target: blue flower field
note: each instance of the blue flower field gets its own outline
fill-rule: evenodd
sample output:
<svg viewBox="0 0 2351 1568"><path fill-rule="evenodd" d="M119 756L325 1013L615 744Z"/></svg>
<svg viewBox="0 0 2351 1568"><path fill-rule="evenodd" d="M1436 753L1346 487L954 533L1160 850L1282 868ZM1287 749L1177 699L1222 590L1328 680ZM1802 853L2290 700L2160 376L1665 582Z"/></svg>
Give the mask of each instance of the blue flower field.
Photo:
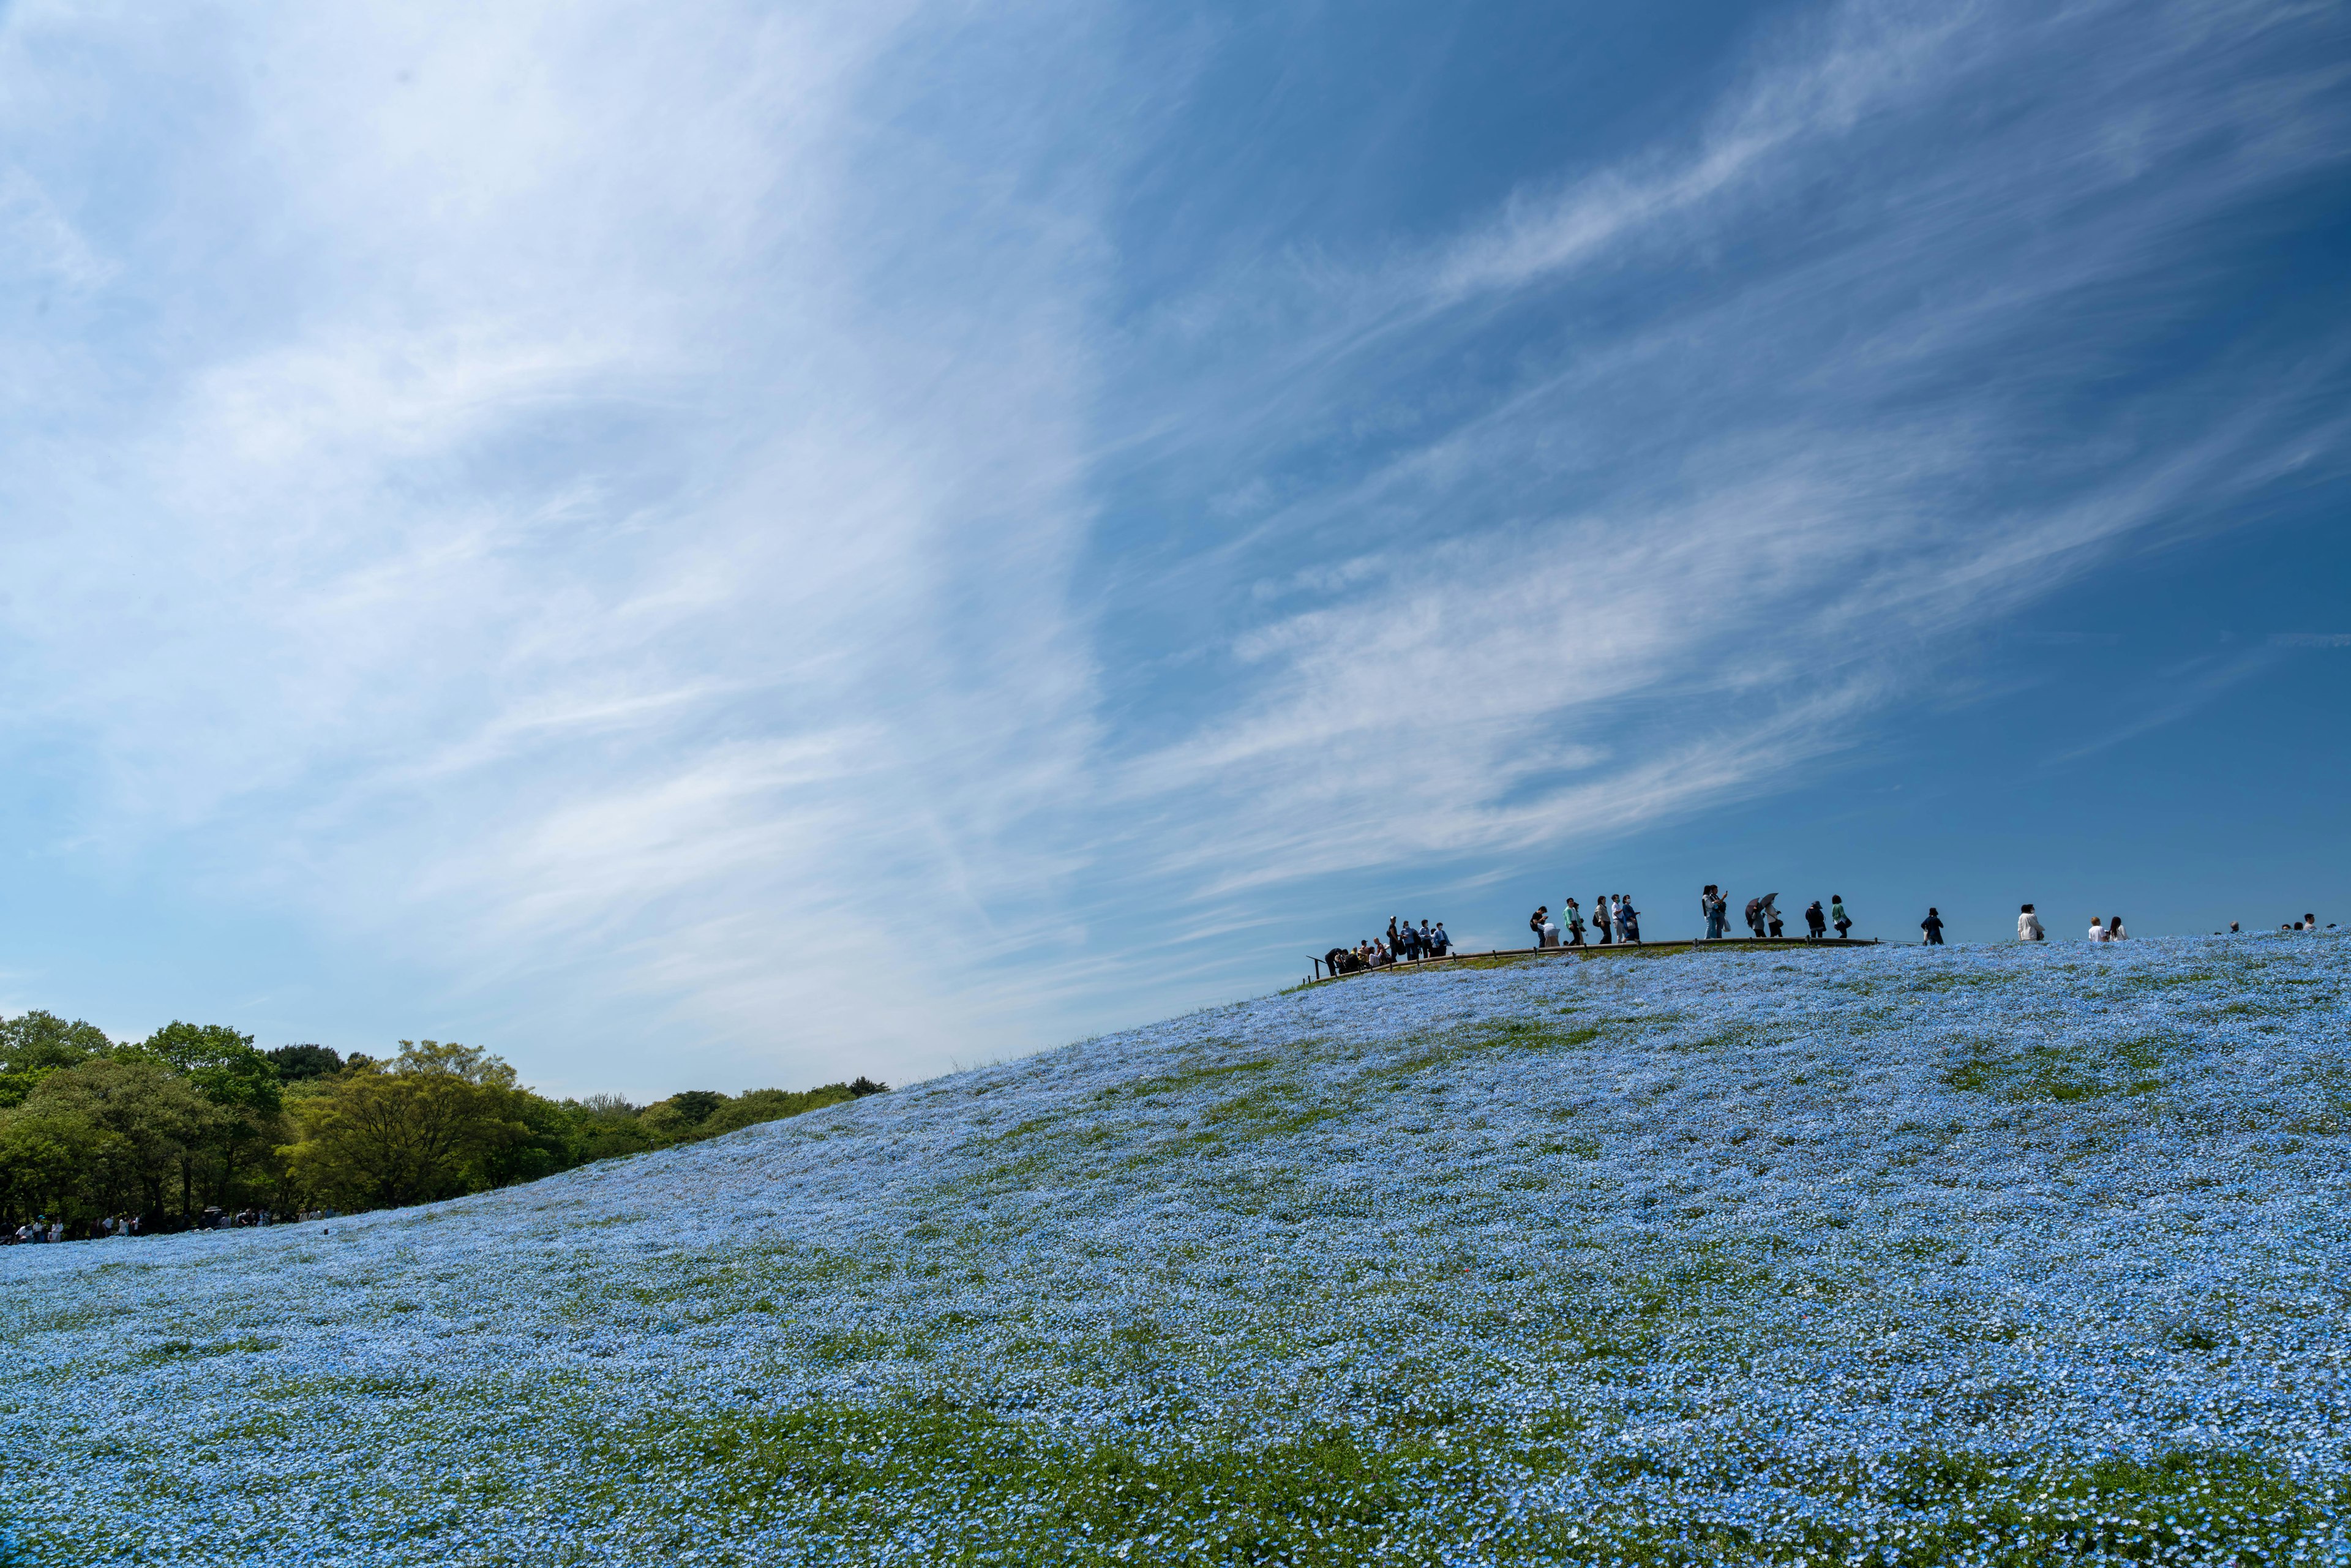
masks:
<svg viewBox="0 0 2351 1568"><path fill-rule="evenodd" d="M21 1562L48 1564L1749 1563L2350 1563L2351 944L2328 936L2064 946L1616 953L1353 979L1221 1009L469 1200L312 1226L5 1249L0 1516Z"/></svg>

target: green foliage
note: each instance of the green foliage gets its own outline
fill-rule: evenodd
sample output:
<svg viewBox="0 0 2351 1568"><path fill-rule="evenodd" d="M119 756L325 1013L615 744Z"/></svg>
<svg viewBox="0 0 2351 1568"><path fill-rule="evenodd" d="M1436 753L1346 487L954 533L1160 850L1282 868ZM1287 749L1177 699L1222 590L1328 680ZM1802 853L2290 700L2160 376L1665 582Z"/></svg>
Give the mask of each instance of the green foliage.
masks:
<svg viewBox="0 0 2351 1568"><path fill-rule="evenodd" d="M276 1070L282 1082L289 1084L333 1075L342 1070L344 1062L340 1055L331 1049L313 1043L299 1043L277 1048L265 1053Z"/></svg>
<svg viewBox="0 0 2351 1568"><path fill-rule="evenodd" d="M190 1083L151 1058L126 1056L90 1060L47 1075L18 1108L0 1115L0 1178L26 1207L61 1212L84 1195L102 1212L162 1209L167 1185L229 1118Z"/></svg>
<svg viewBox="0 0 2351 1568"><path fill-rule="evenodd" d="M513 1147L532 1138L533 1126L525 1117L512 1067L476 1048L431 1040L402 1042L401 1055L388 1065L371 1060L325 1082L296 1103L299 1138L281 1151L298 1182L342 1207L395 1206L447 1197L489 1186Z"/></svg>
<svg viewBox="0 0 2351 1568"><path fill-rule="evenodd" d="M81 1019L69 1022L46 1011L35 1010L11 1019L0 1019L0 1108L20 1104L37 1082L50 1072L74 1065L111 1050L113 1042L99 1030Z"/></svg>
<svg viewBox="0 0 2351 1568"><path fill-rule="evenodd" d="M559 1103L520 1087L512 1067L490 1052L455 1042L402 1040L390 1060L300 1043L264 1052L236 1029L175 1020L137 1043L117 1044L90 1024L33 1012L0 1021L0 1219L45 1214L76 1223L111 1214L142 1213L151 1228L189 1222L202 1207L273 1207L283 1212L322 1203L347 1209L427 1201L535 1179L588 1162L717 1135L886 1090L864 1077L809 1091L686 1092L641 1109L611 1094Z"/></svg>

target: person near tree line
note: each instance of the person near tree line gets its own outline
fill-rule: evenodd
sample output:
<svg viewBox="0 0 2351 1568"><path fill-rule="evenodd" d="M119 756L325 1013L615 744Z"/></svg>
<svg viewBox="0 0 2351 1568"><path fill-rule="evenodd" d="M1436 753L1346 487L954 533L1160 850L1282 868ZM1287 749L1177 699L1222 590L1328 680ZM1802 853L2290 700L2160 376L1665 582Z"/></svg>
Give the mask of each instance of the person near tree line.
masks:
<svg viewBox="0 0 2351 1568"><path fill-rule="evenodd" d="M1830 922L1836 930L1840 940L1849 939L1849 933L1853 923L1843 904L1841 894L1833 894L1829 913Z"/></svg>
<svg viewBox="0 0 2351 1568"><path fill-rule="evenodd" d="M1942 933L1944 924L1937 909L1931 906L1920 926L1925 935L1924 945L1944 945Z"/></svg>
<svg viewBox="0 0 2351 1568"><path fill-rule="evenodd" d="M2030 942L2045 940L2045 931L2039 920L2032 902L2022 904L2017 923L2018 940Z"/></svg>

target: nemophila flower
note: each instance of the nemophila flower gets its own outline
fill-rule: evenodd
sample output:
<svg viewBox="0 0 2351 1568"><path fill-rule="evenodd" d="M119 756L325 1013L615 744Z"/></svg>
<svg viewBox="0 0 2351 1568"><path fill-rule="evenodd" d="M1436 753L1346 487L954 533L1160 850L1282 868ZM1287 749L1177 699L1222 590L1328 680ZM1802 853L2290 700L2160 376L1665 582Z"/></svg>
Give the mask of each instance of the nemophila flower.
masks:
<svg viewBox="0 0 2351 1568"><path fill-rule="evenodd" d="M308 1228L0 1251L14 1364L0 1509L34 1561L296 1563L1271 1561L2036 1563L2049 1558L2351 1562L2334 1503L2351 1433L2343 1398L2351 954L2335 940L2144 941L2089 953L2011 948L1609 956L1484 972L1382 975L1222 1009L502 1193Z"/></svg>

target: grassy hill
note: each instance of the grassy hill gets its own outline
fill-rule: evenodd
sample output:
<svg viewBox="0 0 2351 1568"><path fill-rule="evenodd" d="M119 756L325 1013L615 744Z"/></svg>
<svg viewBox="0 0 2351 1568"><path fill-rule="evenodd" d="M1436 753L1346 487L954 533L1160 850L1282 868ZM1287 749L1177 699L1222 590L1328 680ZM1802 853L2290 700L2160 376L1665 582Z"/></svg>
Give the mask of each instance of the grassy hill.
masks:
<svg viewBox="0 0 2351 1568"><path fill-rule="evenodd" d="M1375 976L1229 1008L463 1202L298 1228L1 1250L0 1515L32 1563L1581 1563L2344 1562L2351 1556L2346 1306L2351 1303L2351 944L2327 936L2064 946L1605 956L1465 972Z"/></svg>

